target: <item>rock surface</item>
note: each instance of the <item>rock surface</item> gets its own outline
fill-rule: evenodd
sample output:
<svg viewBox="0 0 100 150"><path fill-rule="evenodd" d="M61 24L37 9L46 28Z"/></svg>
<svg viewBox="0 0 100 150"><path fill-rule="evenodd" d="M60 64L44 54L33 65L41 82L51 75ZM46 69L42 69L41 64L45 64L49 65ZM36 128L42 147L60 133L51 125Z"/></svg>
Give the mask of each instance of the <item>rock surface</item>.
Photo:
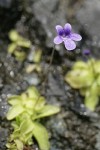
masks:
<svg viewBox="0 0 100 150"><path fill-rule="evenodd" d="M100 38L100 18L99 20L100 14L100 1L98 0L86 0L88 1L84 1L80 8L78 8L76 12L76 16L79 21L83 27L85 32L85 34L89 35L87 34L89 34L91 39L96 41L97 43ZM99 45L100 47L100 42Z"/></svg>
<svg viewBox="0 0 100 150"><path fill-rule="evenodd" d="M77 1L73 0L27 0L15 0L13 7L5 9L0 7L0 23L1 21L0 28L0 85L0 121L1 125L0 132L0 149L5 150L6 137L8 137L9 124L6 118L6 113L9 107L7 101L7 96L11 94L18 94L24 91L29 85L36 84L40 90L43 88L43 84L42 79L47 71L49 60L50 62L51 48L53 43L53 39L56 34L55 28L54 28L56 24L64 25L68 21L72 24L76 32L80 33L80 26L83 26L85 28L81 28L83 34L87 35L87 38L85 38L79 48L82 49L87 45L92 46L93 42L91 44L91 39L97 41L93 39L98 39L100 35L99 32L99 0L83 1L80 4L80 0ZM97 142L95 136L100 130L99 128L95 127L92 121L90 121L90 116L91 118L95 115L90 112L89 113L84 109L83 104L82 98L77 91L71 89L64 81L64 74L70 69L72 65L75 61L80 53L76 50L75 52L69 52L64 49L64 53L60 46L61 51L55 51L54 59L52 64L50 73L48 75L48 81L46 84L46 90L45 94L47 102L51 104L57 105L61 107L61 111L59 114L47 119L41 120L46 127L50 133L51 150L98 150L94 147L96 142L98 146L99 139ZM24 63L19 62L12 56L8 55L7 51L7 47L9 43L8 35L8 31L13 28L14 28L20 32L23 36L31 40L33 46L39 45L42 50L43 48L43 56L41 61L43 65L42 66L42 72L36 73L38 72L33 72L29 74L25 73L25 64L30 64L34 63L27 58ZM98 124L98 120L95 116L95 120ZM94 44L95 50L98 46ZM76 10L75 8L76 4L78 6ZM84 59L81 56L80 54L80 59ZM6 0L0 2L8 2ZM88 26L84 25L87 24Z"/></svg>
<svg viewBox="0 0 100 150"><path fill-rule="evenodd" d="M13 0L0 0L0 7L9 8L10 7Z"/></svg>
<svg viewBox="0 0 100 150"><path fill-rule="evenodd" d="M33 7L33 12L36 18L42 26L44 31L46 35L46 42L47 46L51 46L51 48L53 44L53 40L55 33L54 35L54 31L56 34L54 27L56 26L54 25L60 24L64 25L66 22L66 12L65 10L67 9L67 5L68 1L52 0L42 0L38 1L35 1L35 2L32 7Z"/></svg>

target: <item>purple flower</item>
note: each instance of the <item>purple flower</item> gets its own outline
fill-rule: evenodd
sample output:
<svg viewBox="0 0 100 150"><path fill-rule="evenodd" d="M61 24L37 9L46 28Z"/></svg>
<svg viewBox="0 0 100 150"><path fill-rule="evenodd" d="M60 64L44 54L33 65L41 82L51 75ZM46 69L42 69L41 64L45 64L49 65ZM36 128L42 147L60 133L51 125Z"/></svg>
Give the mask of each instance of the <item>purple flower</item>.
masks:
<svg viewBox="0 0 100 150"><path fill-rule="evenodd" d="M90 54L90 50L89 49L85 49L84 51L83 49L83 54L85 55L89 55Z"/></svg>
<svg viewBox="0 0 100 150"><path fill-rule="evenodd" d="M70 24L68 23L66 23L63 29L62 25L61 27L60 25L56 25L57 34L58 34L54 39L54 43L57 44L62 44L60 43L64 42L65 48L68 50L74 50L76 47L76 45L74 41L79 41L83 38L78 34L74 33L72 33L71 29L72 31L72 28Z"/></svg>

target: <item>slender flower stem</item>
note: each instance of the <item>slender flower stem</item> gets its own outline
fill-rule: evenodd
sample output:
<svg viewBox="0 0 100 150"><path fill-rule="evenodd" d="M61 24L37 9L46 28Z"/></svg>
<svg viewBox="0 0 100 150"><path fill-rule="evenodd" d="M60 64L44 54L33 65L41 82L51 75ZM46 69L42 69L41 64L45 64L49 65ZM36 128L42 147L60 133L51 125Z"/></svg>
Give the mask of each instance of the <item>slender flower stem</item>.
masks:
<svg viewBox="0 0 100 150"><path fill-rule="evenodd" d="M48 79L48 74L50 70L50 67L51 67L53 61L54 53L55 52L55 45L53 47L48 68L46 73L46 77L45 80L43 81L43 88L42 88L42 91L45 91L45 86ZM36 102L35 107L38 104L38 102L41 96L41 95L38 98ZM43 95L43 94L42 95Z"/></svg>
<svg viewBox="0 0 100 150"><path fill-rule="evenodd" d="M49 64L46 74L46 77L44 81L43 82L43 91L45 89L45 85L48 79L48 74L50 70L51 65L52 65L54 53L55 49L55 45L54 44L52 51Z"/></svg>

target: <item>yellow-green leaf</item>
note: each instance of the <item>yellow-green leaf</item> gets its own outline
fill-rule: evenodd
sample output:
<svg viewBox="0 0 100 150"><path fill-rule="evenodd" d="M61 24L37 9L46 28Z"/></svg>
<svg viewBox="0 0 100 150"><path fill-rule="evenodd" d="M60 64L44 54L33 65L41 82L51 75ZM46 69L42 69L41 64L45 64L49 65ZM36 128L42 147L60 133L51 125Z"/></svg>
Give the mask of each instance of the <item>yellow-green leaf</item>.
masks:
<svg viewBox="0 0 100 150"><path fill-rule="evenodd" d="M20 130L21 134L24 134L22 135L27 134L33 131L34 125L33 127L33 123L29 118L25 118L27 119L24 119L20 126Z"/></svg>
<svg viewBox="0 0 100 150"><path fill-rule="evenodd" d="M35 51L34 50L33 60L35 63L39 63L41 59L42 52L43 51L39 49Z"/></svg>
<svg viewBox="0 0 100 150"><path fill-rule="evenodd" d="M96 60L93 66L94 67L94 71L100 75L100 60Z"/></svg>
<svg viewBox="0 0 100 150"><path fill-rule="evenodd" d="M19 140L18 139L14 140L15 144L16 142L17 150L23 150L24 146L22 142Z"/></svg>
<svg viewBox="0 0 100 150"><path fill-rule="evenodd" d="M60 110L60 108L56 106L49 105L45 105L38 113L40 114L37 114L36 119L38 118L42 118L45 117L50 116L59 112Z"/></svg>
<svg viewBox="0 0 100 150"><path fill-rule="evenodd" d="M86 93L85 100L85 104L89 109L94 111L96 107L96 105L97 105L99 100L98 93L98 87L96 82L94 82L90 88L90 90Z"/></svg>
<svg viewBox="0 0 100 150"><path fill-rule="evenodd" d="M37 89L33 86L31 86L31 88L30 86L26 92L27 93L29 98L34 98L35 99L36 98L37 99L40 95Z"/></svg>
<svg viewBox="0 0 100 150"><path fill-rule="evenodd" d="M41 150L49 150L50 146L48 132L47 131L41 124L34 122L33 124L34 126L33 135L36 139L38 143Z"/></svg>
<svg viewBox="0 0 100 150"><path fill-rule="evenodd" d="M10 105L16 105L21 104L21 97L19 96L15 96L17 95L9 97L8 102Z"/></svg>
<svg viewBox="0 0 100 150"><path fill-rule="evenodd" d="M30 48L31 44L31 42L25 39L21 39L23 40L19 40L17 43L17 45L22 47L29 48Z"/></svg>
<svg viewBox="0 0 100 150"><path fill-rule="evenodd" d="M94 79L94 77L91 71L90 73L89 70L82 70L84 71L77 69L77 70L73 70L68 72L65 77L65 81L69 83L71 86L72 87L78 89L85 87L87 87L91 85Z"/></svg>
<svg viewBox="0 0 100 150"><path fill-rule="evenodd" d="M82 61L78 61L73 65L72 69L76 70L77 69L84 70L82 69L87 69L88 68L88 64L87 66L86 63Z"/></svg>
<svg viewBox="0 0 100 150"><path fill-rule="evenodd" d="M19 35L16 30L11 30L9 33L9 37L12 41L16 42L18 40L19 36Z"/></svg>
<svg viewBox="0 0 100 150"><path fill-rule="evenodd" d="M15 51L17 46L16 43L11 43L13 44L9 44L8 47L8 52L12 54L13 52L14 54L14 50Z"/></svg>
<svg viewBox="0 0 100 150"><path fill-rule="evenodd" d="M22 61L26 58L26 53L23 51L17 51L17 48L15 52L14 51L14 55L15 55L17 60Z"/></svg>
<svg viewBox="0 0 100 150"><path fill-rule="evenodd" d="M10 120L14 119L16 117L21 114L24 110L23 106L19 105L14 105L16 106L11 107L7 114L7 119Z"/></svg>
<svg viewBox="0 0 100 150"><path fill-rule="evenodd" d="M94 111L97 105L99 100L98 96L94 95L88 95L90 96L86 96L85 99L85 106L91 110Z"/></svg>

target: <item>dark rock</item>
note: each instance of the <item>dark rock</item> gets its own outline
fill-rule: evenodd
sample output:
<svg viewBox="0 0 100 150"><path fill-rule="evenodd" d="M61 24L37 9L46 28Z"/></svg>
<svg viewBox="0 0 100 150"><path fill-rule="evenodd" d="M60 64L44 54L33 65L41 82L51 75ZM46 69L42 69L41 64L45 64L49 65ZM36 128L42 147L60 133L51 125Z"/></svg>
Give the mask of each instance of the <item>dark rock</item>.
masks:
<svg viewBox="0 0 100 150"><path fill-rule="evenodd" d="M28 82L29 85L35 85L35 86L39 84L40 83L40 79L39 79L37 74L35 73L30 73L32 74L28 74L24 76L24 80Z"/></svg>
<svg viewBox="0 0 100 150"><path fill-rule="evenodd" d="M0 58L0 65L1 63L0 68L0 118L2 118L2 119L6 117L6 114L9 108L8 101L7 103L8 96L12 94L12 95L17 94L18 94L23 91L26 90L26 89L28 85L26 81L24 81L23 77L24 76L20 74L22 70L21 67L22 65L16 61L15 61L13 57L5 55L7 54L3 52L3 54L1 51Z"/></svg>
<svg viewBox="0 0 100 150"><path fill-rule="evenodd" d="M79 96L78 98L78 94L77 97L75 101L73 102L71 102L70 107L74 112L82 116L92 119L98 119L99 118L98 114L92 111L85 107L85 106L82 102L82 96L80 100Z"/></svg>
<svg viewBox="0 0 100 150"><path fill-rule="evenodd" d="M0 37L3 37L7 34L3 34L6 33L13 28L14 28L15 24L20 17L21 17L22 8L21 6L23 5L20 5L20 1L18 0L0 0Z"/></svg>
<svg viewBox="0 0 100 150"><path fill-rule="evenodd" d="M49 85L50 90L48 90L48 95L62 96L65 94L63 90L63 84L61 79L60 81L61 77L58 75L60 74L55 75L54 73L53 75L49 73L48 85ZM59 73L57 72L56 70L56 73ZM58 83L58 81L59 81L59 82Z"/></svg>
<svg viewBox="0 0 100 150"><path fill-rule="evenodd" d="M100 41L99 43L96 43L99 41L100 37L100 18L99 20L100 16L100 6L99 8L100 4L100 1L98 0L88 0L86 1L82 1L84 2L81 7L77 9L76 16L78 20L81 24L83 27L86 35L87 34L88 36L88 33L93 41L94 39L95 44L98 44L99 44L100 47Z"/></svg>
<svg viewBox="0 0 100 150"><path fill-rule="evenodd" d="M13 0L0 0L0 7L9 8L10 7Z"/></svg>
<svg viewBox="0 0 100 150"><path fill-rule="evenodd" d="M53 41L54 35L56 34L55 29L55 25L60 24L64 25L66 22L66 11L65 11L67 8L67 1L64 2L59 0L42 0L38 1L38 0L33 4L33 12L36 18L42 26L43 29L45 33L47 38L46 37L46 42L47 46L51 46L50 47L53 45ZM53 33L55 32L55 34Z"/></svg>
<svg viewBox="0 0 100 150"><path fill-rule="evenodd" d="M52 126L52 132L54 132L54 136L56 136L56 134L61 135L59 136L64 136L67 129L66 127L67 127L63 119L63 118L62 114L57 115L59 116L54 117L54 120L53 117L50 121L49 119L48 126L48 127ZM58 138L59 138L59 137L58 136Z"/></svg>
<svg viewBox="0 0 100 150"><path fill-rule="evenodd" d="M96 135L96 145L95 146L96 150L100 150L100 119L98 119L98 121L94 123L94 127L95 126L99 129L97 134Z"/></svg>
<svg viewBox="0 0 100 150"><path fill-rule="evenodd" d="M0 150L6 150L6 145L8 134L8 129L2 128L0 128Z"/></svg>
<svg viewBox="0 0 100 150"><path fill-rule="evenodd" d="M96 136L97 141L96 139L96 145L95 146L96 150L100 150L100 130Z"/></svg>

